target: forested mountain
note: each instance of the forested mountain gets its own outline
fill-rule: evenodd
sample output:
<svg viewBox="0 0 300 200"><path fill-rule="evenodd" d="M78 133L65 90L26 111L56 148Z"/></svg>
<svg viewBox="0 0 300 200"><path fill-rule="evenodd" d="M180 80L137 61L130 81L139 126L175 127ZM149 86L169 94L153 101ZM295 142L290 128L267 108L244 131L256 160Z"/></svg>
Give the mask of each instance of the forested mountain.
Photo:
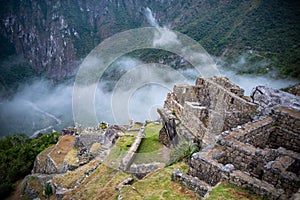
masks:
<svg viewBox="0 0 300 200"><path fill-rule="evenodd" d="M171 28L187 35L198 41L211 55L221 58L225 65L238 67L238 72L251 73L267 73L272 69L279 69L281 75L299 78L300 70L299 64L300 40L300 25L299 21L300 7L298 2L290 0L286 1L275 0L271 1L263 0L248 1L226 0L193 0L189 1L175 0L150 0L146 1L138 0L57 0L53 1L25 0L21 1L9 0L1 0L0 14L1 18L0 31L1 48L0 52L1 64L1 75L0 79L2 87L8 87L14 82L29 76L40 74L45 75L55 82L73 75L81 60L97 45L106 38L118 32L134 28L149 26L145 16L145 9L149 7L160 24ZM230 64L238 62L242 58L246 60L237 66Z"/></svg>

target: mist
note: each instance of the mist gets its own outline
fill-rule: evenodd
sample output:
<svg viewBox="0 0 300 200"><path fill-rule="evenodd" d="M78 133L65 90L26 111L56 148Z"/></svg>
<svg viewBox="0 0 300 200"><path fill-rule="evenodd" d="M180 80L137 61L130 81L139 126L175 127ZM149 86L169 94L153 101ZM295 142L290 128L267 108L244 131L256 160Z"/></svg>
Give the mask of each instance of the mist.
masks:
<svg viewBox="0 0 300 200"><path fill-rule="evenodd" d="M141 122L148 120L155 120L159 118L156 109L163 106L167 93L173 89L174 84L183 83L194 84L195 80L199 76L199 72L194 68L188 68L183 65L177 66L176 70L166 65L145 63L138 59L124 55L109 67L99 82L95 96L95 111L99 122L103 121L113 124L127 124L130 119ZM56 129L58 131L69 126L74 126L72 111L72 98L74 79L53 86L50 81L42 78L39 78L20 85L14 95L0 100L0 137L7 135L19 133L23 133L29 136L35 136L40 133L46 133ZM267 76L239 75L233 68L238 68L246 64L247 60L242 58L230 68L219 65L218 68L220 74L225 76L245 90L245 94L249 95L253 87L260 85L265 85L277 89L289 86L296 83L296 80L277 79ZM153 46L156 47L167 45L171 46L180 43L175 33L166 28L157 33L153 39ZM146 8L145 15L150 25L157 28L160 28L150 8ZM200 54L190 54L196 56L204 56ZM202 60L206 61L205 57L201 57Z"/></svg>
<svg viewBox="0 0 300 200"><path fill-rule="evenodd" d="M280 89L288 87L294 85L298 82L296 79L288 78L277 78L279 73L275 70L270 70L268 66L270 64L268 60L262 59L254 63L247 61L249 57L253 56L253 51L243 53L243 54L235 59L237 61L229 65L221 58L214 58L217 62L218 69L221 75L226 76L229 80L238 85L245 90L245 95L249 96L252 90L255 86L262 85L276 89ZM259 69L268 72L265 74L261 75L242 73L245 69L251 67L250 71L255 71Z"/></svg>
<svg viewBox="0 0 300 200"><path fill-rule="evenodd" d="M245 95L248 96L251 94L252 89L256 86L262 85L276 89L280 89L288 87L293 85L297 83L297 80L291 79L274 78L270 77L267 75L261 76L263 75L249 75L245 74L241 75L234 71L228 70L229 69L220 68L221 74L226 77L230 79L230 81L236 84L245 90Z"/></svg>

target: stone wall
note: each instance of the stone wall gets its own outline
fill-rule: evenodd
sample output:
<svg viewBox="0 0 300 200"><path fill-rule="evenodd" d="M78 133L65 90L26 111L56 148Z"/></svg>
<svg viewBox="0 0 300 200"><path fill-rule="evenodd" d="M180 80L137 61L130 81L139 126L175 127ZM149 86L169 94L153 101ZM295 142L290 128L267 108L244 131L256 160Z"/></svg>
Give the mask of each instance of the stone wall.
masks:
<svg viewBox="0 0 300 200"><path fill-rule="evenodd" d="M252 176L253 176L257 178L261 178L263 174L264 165L268 162L274 160L278 154L277 152L271 149L262 150L258 150L253 146L247 145L231 138L228 138L220 140L220 145L222 146L222 150L225 154L220 158L216 159L219 160L217 161L225 165L228 164L233 164L235 168L239 170L246 171Z"/></svg>
<svg viewBox="0 0 300 200"><path fill-rule="evenodd" d="M163 108L160 108L157 110L160 115L162 119L162 123L163 127L160 131L158 140L163 144L166 146L169 146L177 144L177 140L176 139L177 133L176 129L177 125L179 122L169 109L167 110Z"/></svg>
<svg viewBox="0 0 300 200"><path fill-rule="evenodd" d="M135 139L126 153L126 154L122 159L120 163L120 167L123 171L127 171L130 170L130 167L134 160L136 153L141 142L144 137L144 131L145 125L143 125L139 132L135 138Z"/></svg>
<svg viewBox="0 0 300 200"><path fill-rule="evenodd" d="M188 189L192 190L197 194L203 197L206 195L206 194L211 188L208 184L196 177L193 177L187 174L183 174L179 169L176 169L172 174L172 180L184 184Z"/></svg>
<svg viewBox="0 0 300 200"><path fill-rule="evenodd" d="M257 107L257 105L250 102L243 98L243 90L231 82L227 78L221 77L215 77L211 78L198 78L195 85L175 85L172 93L169 93L164 105L164 109L166 109L176 113L176 117L194 134L198 141L202 141L205 146L208 146L215 143L214 136L229 128L251 121Z"/></svg>
<svg viewBox="0 0 300 200"><path fill-rule="evenodd" d="M277 122L277 125L281 127L283 129L285 129L291 132L293 132L297 134L300 134L300 111L296 111L292 109L284 107L279 107L275 110L273 115Z"/></svg>
<svg viewBox="0 0 300 200"><path fill-rule="evenodd" d="M76 148L85 147L89 149L90 149L92 145L96 142L103 143L104 137L103 133L102 133L84 132L79 135L77 135L75 139L74 146Z"/></svg>
<svg viewBox="0 0 300 200"><path fill-rule="evenodd" d="M237 85L233 84L235 83L230 82L228 78L226 77L221 76L217 77L212 77L211 80L223 87L227 90L231 92L232 93L236 94L237 96L242 97L244 96L244 90Z"/></svg>
<svg viewBox="0 0 300 200"><path fill-rule="evenodd" d="M273 132L270 133L270 136L266 144L272 148L276 148L283 147L290 150L297 152L300 152L300 141L299 134L289 131L280 127L276 127Z"/></svg>
<svg viewBox="0 0 300 200"><path fill-rule="evenodd" d="M261 196L265 199L275 200L280 199L288 199L288 198L284 193L283 195L284 191L282 189L278 189L269 184L268 183L252 177L239 170L237 170L228 174L226 178L228 182L242 188L252 191L257 194Z"/></svg>
<svg viewBox="0 0 300 200"><path fill-rule="evenodd" d="M291 110L286 108L281 108L276 109L276 112L273 116L273 120L268 120L260 121L258 126L251 124L252 128L248 130L243 131L243 134L240 133L239 140L245 142L243 143L248 143L256 147L263 148L269 147L275 149L281 147L295 151L299 153L300 147L300 132L298 124L300 121L300 116Z"/></svg>
<svg viewBox="0 0 300 200"><path fill-rule="evenodd" d="M206 132L207 133L208 131L208 124L209 112L207 108L203 106L196 102L185 102L183 111L181 115L181 119L183 124L194 134L196 138L203 138Z"/></svg>
<svg viewBox="0 0 300 200"><path fill-rule="evenodd" d="M291 156L282 155L277 158L277 159L266 164L264 172L262 179L263 180L273 185L278 189L283 188L285 192L285 193L290 194L297 192L300 187L300 180L298 176L297 175L299 168L296 171L296 165L298 168L300 160L300 159L291 157ZM295 163L297 163L294 168L290 168Z"/></svg>
<svg viewBox="0 0 300 200"><path fill-rule="evenodd" d="M252 176L248 173L243 170L239 170L235 168L235 165L231 164L223 164L217 161L221 157L227 157L224 153L222 148L218 149L219 148L206 152L200 152L193 155L189 168L188 174L186 175L179 174L174 180L182 183L202 196L205 196L206 192L213 186L214 186L221 181L229 182L240 187L254 191L256 193L269 199L278 199L284 192L281 188L277 189L272 185L259 179ZM174 177L174 173L177 171L174 171L173 175Z"/></svg>
<svg viewBox="0 0 300 200"><path fill-rule="evenodd" d="M138 164L132 164L130 167L130 173L134 175L138 178L141 179L147 175L148 174L160 168L163 168L165 164L164 163L154 162L155 163Z"/></svg>
<svg viewBox="0 0 300 200"><path fill-rule="evenodd" d="M188 175L192 177L196 177L200 180L212 186L216 185L219 181L226 181L247 189L250 189L257 193L270 199L276 199L280 198L285 199L289 198L292 194L297 192L300 187L299 169L300 165L300 155L296 146L299 141L300 137L298 133L286 130L288 126L293 126L299 122L299 112L288 113L292 110L276 110L277 114L272 117L263 117L254 122L250 122L229 131L225 131L219 136L217 141L218 145L216 148L205 152L200 152L193 155L189 166ZM184 181L186 185L190 184L191 179L187 180L181 177L178 180ZM278 129L283 129L286 128L279 137L277 133ZM277 138L276 143L271 138Z"/></svg>
<svg viewBox="0 0 300 200"><path fill-rule="evenodd" d="M189 169L187 174L198 178L203 181L212 186L214 186L221 181L222 176L221 171L222 173L222 167L223 165L208 157L206 153L194 153L192 157L190 163Z"/></svg>

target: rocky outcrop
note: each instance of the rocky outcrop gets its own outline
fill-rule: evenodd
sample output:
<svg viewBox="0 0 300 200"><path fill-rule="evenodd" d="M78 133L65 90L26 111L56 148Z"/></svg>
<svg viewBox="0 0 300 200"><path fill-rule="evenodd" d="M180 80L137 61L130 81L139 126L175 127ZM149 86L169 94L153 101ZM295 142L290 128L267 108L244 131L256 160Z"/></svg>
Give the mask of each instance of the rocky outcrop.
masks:
<svg viewBox="0 0 300 200"><path fill-rule="evenodd" d="M297 111L300 111L300 97L278 90L266 87L267 86L257 86L252 90L251 94L251 98L253 102L259 104L258 111L262 112L262 114L268 114L272 113L273 110L280 106L289 108L293 109Z"/></svg>
<svg viewBox="0 0 300 200"><path fill-rule="evenodd" d="M45 174L32 174L27 176L26 176L22 182L21 189L21 194L22 194L20 198L23 199L35 199L37 198L42 199L46 199L46 196L44 192L46 184L47 185L49 185L52 189L53 192L55 192L51 182L51 180L56 176L58 175L54 174L49 175Z"/></svg>

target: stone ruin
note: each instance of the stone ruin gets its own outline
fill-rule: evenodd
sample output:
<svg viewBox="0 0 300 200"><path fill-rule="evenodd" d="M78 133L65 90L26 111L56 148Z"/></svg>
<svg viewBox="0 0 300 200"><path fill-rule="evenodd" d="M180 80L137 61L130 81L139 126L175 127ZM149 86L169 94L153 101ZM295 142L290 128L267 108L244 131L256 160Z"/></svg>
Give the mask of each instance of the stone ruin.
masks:
<svg viewBox="0 0 300 200"><path fill-rule="evenodd" d="M250 102L248 98L243 96L244 90L232 83L225 77L214 77L209 79L202 78L198 78L195 85L175 85L172 93L168 93L164 106L165 107L157 110L163 121L163 129L162 129L159 137L163 144L167 145L176 142L175 136L182 136L192 138L202 145L202 147L208 147L215 144L215 136L221 132L252 120L255 113L259 105ZM181 123L185 126L176 126Z"/></svg>
<svg viewBox="0 0 300 200"><path fill-rule="evenodd" d="M158 111L163 121L163 126L159 138L164 144L171 145L176 144L180 138L193 139L202 145L202 150L192 156L187 174L182 174L179 169L173 172L172 179L180 182L204 197L212 188L221 182L228 182L243 188L249 189L260 195L270 199L296 199L295 195L299 195L300 179L300 98L287 93L262 86L255 87L250 98L243 96L243 90L224 77L214 77L212 78L198 78L195 85L175 85L173 92L168 94L164 107Z"/></svg>
<svg viewBox="0 0 300 200"><path fill-rule="evenodd" d="M299 191L300 183L299 175L300 171L300 98L287 93L261 86L255 88L250 97L244 96L244 90L232 83L225 77L214 77L212 78L198 78L195 85L175 85L172 93L168 94L163 108L158 109L163 127L159 134L159 140L166 146L173 147L182 140L192 140L201 146L201 151L192 155L190 163L188 173L184 174L177 170L173 172L172 179L182 183L203 197L216 185L220 182L228 182L253 191L270 199L285 199L292 198ZM43 185L50 184L54 177L69 170L74 170L80 166L85 164L95 157L102 162L108 154L118 138L127 134L132 135L136 138L122 159L118 168L142 178L150 172L163 167L162 163L146 163L137 165L133 163L136 152L144 136L144 124L136 128L132 122L129 126L101 126L83 129L78 125L74 128L67 128L62 131L62 139L55 145L37 156L32 174L25 178L22 193L32 197L38 196L28 183L31 176L37 177ZM85 176L77 181L74 187L78 186L90 174L99 166L99 161L91 163L91 168L85 172ZM73 148L77 150L76 160L64 159ZM57 196L62 197L68 189L54 187ZM63 142L72 144L66 149L61 150ZM127 185L127 180L119 186ZM131 133L138 131L137 135ZM293 90L298 95L299 92Z"/></svg>
<svg viewBox="0 0 300 200"><path fill-rule="evenodd" d="M117 170L121 170L127 173L134 175L140 179L144 177L151 172L164 167L165 163L156 162L137 164L134 163L136 153L145 135L144 136L145 123L134 122L132 120L129 125L110 125L102 123L95 127L82 128L78 123L75 127L70 127L62 130L61 136L57 144L50 147L43 151L36 157L32 173L25 178L22 184L22 198L34 199L41 195L38 191L47 185L51 186L53 192L58 199L62 199L66 192L72 190L78 186L92 174L96 169L102 163ZM134 138L134 140L122 158L108 162L106 159L119 138L124 136L129 136ZM61 175L63 176L69 172L67 171L77 171L80 170L84 170L84 174L74 183L69 187L65 188L60 186L53 180ZM117 188L121 188L123 185L130 184L125 179ZM31 184L33 177L39 184ZM156 124L160 122L152 122Z"/></svg>

